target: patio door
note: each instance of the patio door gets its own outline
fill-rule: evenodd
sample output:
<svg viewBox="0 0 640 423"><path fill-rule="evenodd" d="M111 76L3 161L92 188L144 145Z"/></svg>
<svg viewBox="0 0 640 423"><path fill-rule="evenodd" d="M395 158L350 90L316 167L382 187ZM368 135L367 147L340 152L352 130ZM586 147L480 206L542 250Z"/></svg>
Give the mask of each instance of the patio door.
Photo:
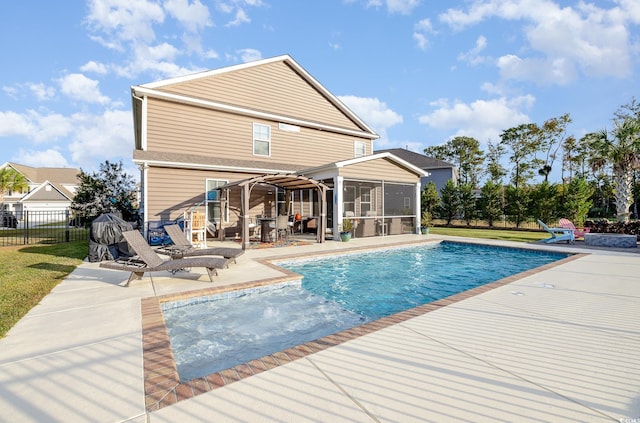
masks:
<svg viewBox="0 0 640 423"><path fill-rule="evenodd" d="M218 228L219 228L223 217L223 212L221 202L221 191L217 188L228 183L228 181L224 180L206 179L206 190L205 203L207 220ZM228 216L225 209L225 220L228 220Z"/></svg>

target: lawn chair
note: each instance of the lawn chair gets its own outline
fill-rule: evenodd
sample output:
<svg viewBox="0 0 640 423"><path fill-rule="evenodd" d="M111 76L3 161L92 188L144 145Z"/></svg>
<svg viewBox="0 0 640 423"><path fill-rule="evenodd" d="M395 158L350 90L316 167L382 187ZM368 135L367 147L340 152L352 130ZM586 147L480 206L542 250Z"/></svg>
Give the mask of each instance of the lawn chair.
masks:
<svg viewBox="0 0 640 423"><path fill-rule="evenodd" d="M573 243L575 240L575 238L573 230L565 228L552 228L548 227L545 223L540 220L537 220L538 224L546 231L552 236L546 239L541 240L541 242L548 243L552 243L565 241L568 243Z"/></svg>
<svg viewBox="0 0 640 423"><path fill-rule="evenodd" d="M148 272L168 271L174 274L176 271L194 267L202 267L206 268L210 281L213 282L212 276L217 275L217 269L228 268L228 260L223 258L209 257L186 258L163 260L147 243L143 236L136 230L123 232L122 234L130 247L138 256L131 259L119 259L111 261L101 262L100 267L131 272L131 274L125 285L126 287L134 279L141 279L144 274Z"/></svg>
<svg viewBox="0 0 640 423"><path fill-rule="evenodd" d="M235 264L236 258L245 253L242 249L237 248L215 247L200 249L194 247L189 241L184 233L177 224L163 226L173 243L173 245L163 246L157 250L159 253L168 255L174 258L178 258L198 256L221 256L227 259L232 259Z"/></svg>
<svg viewBox="0 0 640 423"><path fill-rule="evenodd" d="M576 238L584 238L585 234L590 232L590 228L580 227L575 227L574 223L567 219L563 218L559 220L559 227L569 229L573 231L575 239Z"/></svg>

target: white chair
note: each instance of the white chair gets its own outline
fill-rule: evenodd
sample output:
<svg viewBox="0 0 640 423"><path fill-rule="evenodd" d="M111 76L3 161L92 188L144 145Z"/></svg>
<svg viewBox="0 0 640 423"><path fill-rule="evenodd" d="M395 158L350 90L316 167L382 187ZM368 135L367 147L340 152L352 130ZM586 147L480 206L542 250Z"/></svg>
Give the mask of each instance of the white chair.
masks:
<svg viewBox="0 0 640 423"><path fill-rule="evenodd" d="M292 226L289 226L289 219L286 215L277 216L276 223L276 238L279 239L283 237L283 235L285 239L288 239Z"/></svg>

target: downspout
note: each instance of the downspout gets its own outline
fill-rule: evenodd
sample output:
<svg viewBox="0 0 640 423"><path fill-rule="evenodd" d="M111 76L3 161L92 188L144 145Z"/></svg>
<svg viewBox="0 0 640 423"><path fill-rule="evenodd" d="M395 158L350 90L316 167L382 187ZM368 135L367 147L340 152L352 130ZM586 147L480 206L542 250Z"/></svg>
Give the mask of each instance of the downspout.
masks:
<svg viewBox="0 0 640 423"><path fill-rule="evenodd" d="M148 188L147 184L148 176L148 170L149 166L146 161L138 166L141 172L140 178L142 202L141 203L143 213L141 217L142 218L143 232L145 239L148 239ZM142 98L135 95L135 92L132 88L131 93L132 97L140 102L140 149L144 151L146 149L147 141L146 139L147 135L146 115L147 117L147 106L146 97ZM134 140L135 136L136 115L134 110ZM136 147L134 144L134 150Z"/></svg>

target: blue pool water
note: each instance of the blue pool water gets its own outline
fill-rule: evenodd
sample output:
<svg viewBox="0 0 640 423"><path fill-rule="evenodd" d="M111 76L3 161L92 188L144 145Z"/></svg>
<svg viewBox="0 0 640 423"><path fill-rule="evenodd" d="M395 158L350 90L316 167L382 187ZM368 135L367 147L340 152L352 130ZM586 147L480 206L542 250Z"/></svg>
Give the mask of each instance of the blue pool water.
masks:
<svg viewBox="0 0 640 423"><path fill-rule="evenodd" d="M494 281L566 257L562 254L444 242L439 244L371 251L372 252L281 262L277 264L304 276L302 283L287 283L276 288L235 293L233 298L201 298L192 302L170 303L163 305L165 320L178 370L181 380L189 380L231 367L315 339Z"/></svg>

